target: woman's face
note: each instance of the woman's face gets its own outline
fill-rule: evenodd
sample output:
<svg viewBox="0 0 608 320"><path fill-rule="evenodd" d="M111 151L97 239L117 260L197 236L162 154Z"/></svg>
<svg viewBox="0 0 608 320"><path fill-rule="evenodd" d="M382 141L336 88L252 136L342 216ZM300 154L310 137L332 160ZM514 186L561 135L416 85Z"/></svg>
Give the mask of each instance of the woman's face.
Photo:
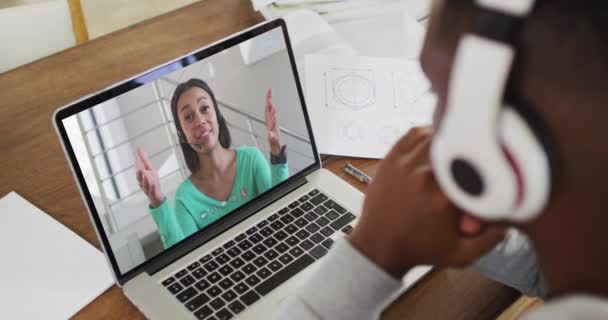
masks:
<svg viewBox="0 0 608 320"><path fill-rule="evenodd" d="M209 94L204 89L197 87L192 87L181 94L177 103L177 110L181 126L187 140L195 151L202 152L211 150L219 144L219 127L213 102Z"/></svg>

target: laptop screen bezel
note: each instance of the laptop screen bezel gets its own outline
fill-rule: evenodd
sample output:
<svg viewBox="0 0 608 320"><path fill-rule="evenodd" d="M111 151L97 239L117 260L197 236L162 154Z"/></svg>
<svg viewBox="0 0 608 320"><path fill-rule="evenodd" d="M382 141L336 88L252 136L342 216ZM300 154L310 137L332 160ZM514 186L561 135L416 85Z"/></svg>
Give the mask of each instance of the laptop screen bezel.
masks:
<svg viewBox="0 0 608 320"><path fill-rule="evenodd" d="M292 48L285 21L279 18L250 28L212 44L158 66L124 81L89 96L83 98L57 110L53 117L53 123L60 138L66 154L95 228L99 237L118 284L122 285L127 281L144 271L150 270L151 266L167 265L190 252L193 241L200 245L201 235L215 228L215 236L219 234L259 211L254 205L257 202L270 204L284 195L276 191L287 185L303 179L310 173L321 168L321 163L314 138L308 114ZM199 62L211 56L276 28L281 28L304 116L314 158L314 163L290 177L285 181L272 188L213 223L207 228L198 231L171 247L164 250L144 262L124 273L120 271L117 261L86 183L63 123L65 119L155 80L160 77L176 70L169 70L159 73L163 68L176 62L184 61L182 69L193 63ZM153 79L145 83L138 82L137 80L155 73ZM232 223L226 224L228 218L238 216L238 219L232 219ZM206 242L213 238L206 237Z"/></svg>

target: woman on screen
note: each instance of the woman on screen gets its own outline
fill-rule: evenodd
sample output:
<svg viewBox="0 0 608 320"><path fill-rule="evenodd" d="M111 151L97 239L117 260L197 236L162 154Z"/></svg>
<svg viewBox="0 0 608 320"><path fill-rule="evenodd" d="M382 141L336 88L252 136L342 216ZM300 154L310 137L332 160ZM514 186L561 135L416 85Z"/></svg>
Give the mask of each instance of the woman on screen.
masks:
<svg viewBox="0 0 608 320"><path fill-rule="evenodd" d="M187 165L191 172L191 176L181 183L175 194L173 207L160 189L159 176L144 151L138 148L136 164L137 170L136 176L140 186L150 201L149 210L156 224L165 248L169 247L206 226L288 178L289 174L285 150L285 146L281 144L275 109L272 103L272 93L270 88L267 92L265 114L268 139L271 149L270 166L257 147L239 147L231 149L231 138L226 121L219 110L213 91L202 79L191 79L176 87L171 102L171 109L182 151Z"/></svg>

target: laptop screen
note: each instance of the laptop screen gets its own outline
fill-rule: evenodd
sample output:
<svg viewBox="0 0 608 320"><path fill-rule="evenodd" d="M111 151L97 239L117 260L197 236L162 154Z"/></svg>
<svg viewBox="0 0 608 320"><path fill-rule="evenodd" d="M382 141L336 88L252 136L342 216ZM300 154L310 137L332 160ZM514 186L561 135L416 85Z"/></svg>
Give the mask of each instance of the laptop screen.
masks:
<svg viewBox="0 0 608 320"><path fill-rule="evenodd" d="M56 122L91 212L114 268L118 275L122 276L191 236L204 232L245 205L280 187L318 162L292 54L281 19L235 36L215 45L176 60L58 111Z"/></svg>

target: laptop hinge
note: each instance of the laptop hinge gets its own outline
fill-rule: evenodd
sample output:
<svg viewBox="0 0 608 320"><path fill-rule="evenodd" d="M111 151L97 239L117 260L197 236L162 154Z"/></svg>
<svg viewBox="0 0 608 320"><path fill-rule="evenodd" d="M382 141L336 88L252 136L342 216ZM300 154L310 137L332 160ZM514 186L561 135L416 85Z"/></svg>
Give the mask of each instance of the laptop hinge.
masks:
<svg viewBox="0 0 608 320"><path fill-rule="evenodd" d="M153 261L150 262L144 269L148 274L153 275L167 266L204 244L225 232L266 207L282 198L301 186L307 183L306 175L302 175L302 177L289 182L277 189L272 191L260 200L254 200L246 204L224 220L204 231L199 234L192 235L191 238L179 243Z"/></svg>

